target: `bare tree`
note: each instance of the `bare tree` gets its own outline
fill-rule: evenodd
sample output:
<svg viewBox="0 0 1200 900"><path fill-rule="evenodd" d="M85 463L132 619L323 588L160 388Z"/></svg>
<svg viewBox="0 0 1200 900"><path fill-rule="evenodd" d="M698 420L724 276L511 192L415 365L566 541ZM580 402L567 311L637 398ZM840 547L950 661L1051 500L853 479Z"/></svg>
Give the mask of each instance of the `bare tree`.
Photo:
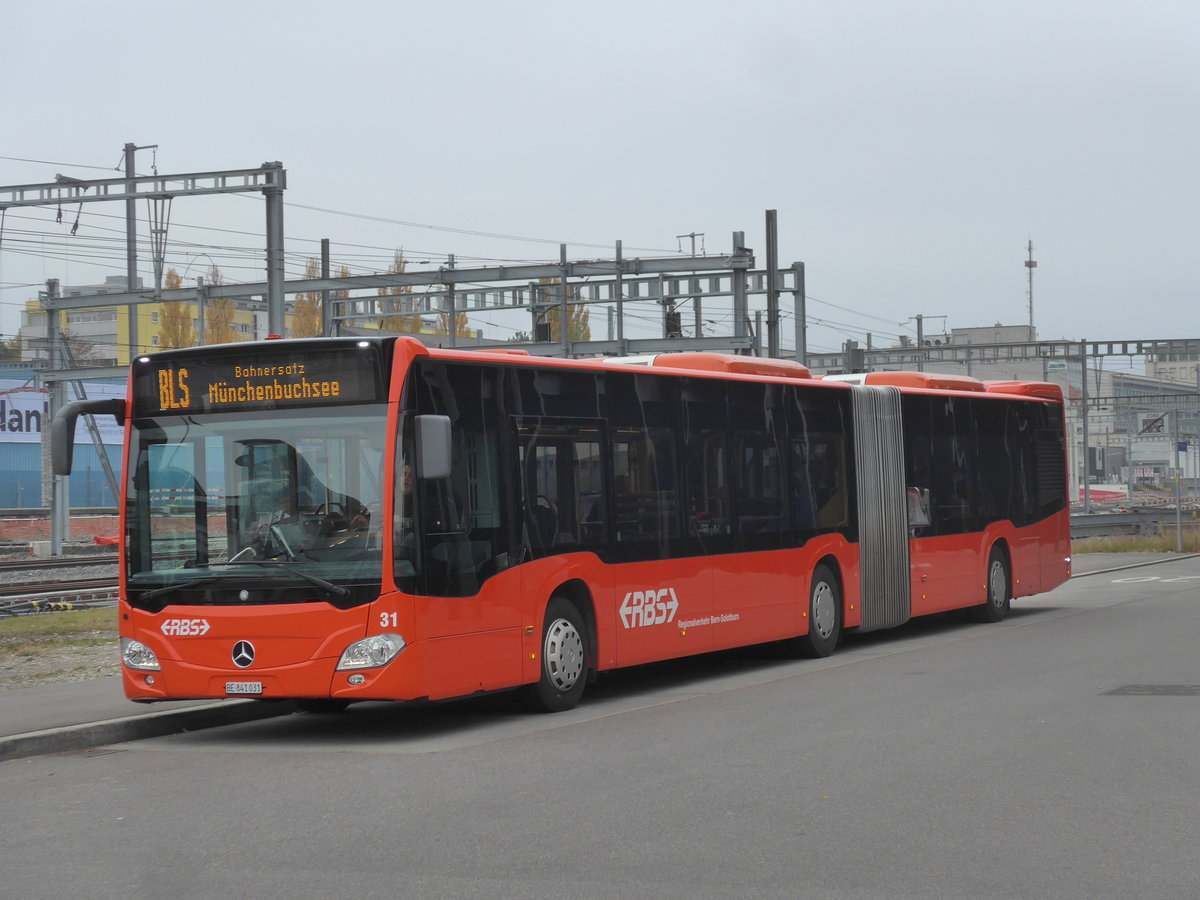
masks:
<svg viewBox="0 0 1200 900"><path fill-rule="evenodd" d="M76 335L69 330L64 328L61 332L62 339L67 349L69 362L75 366L86 365L96 365L100 363L101 357L94 343Z"/></svg>

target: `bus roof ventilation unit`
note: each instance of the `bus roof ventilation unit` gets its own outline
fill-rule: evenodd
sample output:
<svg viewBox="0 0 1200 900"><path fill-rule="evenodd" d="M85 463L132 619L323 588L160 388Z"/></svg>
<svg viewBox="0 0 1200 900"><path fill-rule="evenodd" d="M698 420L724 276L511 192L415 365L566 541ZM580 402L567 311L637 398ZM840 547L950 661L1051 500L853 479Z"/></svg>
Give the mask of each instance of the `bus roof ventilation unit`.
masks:
<svg viewBox="0 0 1200 900"><path fill-rule="evenodd" d="M787 360L705 352L681 352L657 355L654 359L653 366L696 370L712 372L766 376L809 380L813 377L806 366Z"/></svg>
<svg viewBox="0 0 1200 900"><path fill-rule="evenodd" d="M1063 398L1061 387L1053 383L1030 381L989 381L984 383L985 389L989 392L1036 397L1048 400L1061 402Z"/></svg>
<svg viewBox="0 0 1200 900"><path fill-rule="evenodd" d="M969 376L908 371L885 371L843 376L830 376L826 380L843 381L857 384L894 386L904 388L914 388L976 392L985 392L985 385L979 379Z"/></svg>

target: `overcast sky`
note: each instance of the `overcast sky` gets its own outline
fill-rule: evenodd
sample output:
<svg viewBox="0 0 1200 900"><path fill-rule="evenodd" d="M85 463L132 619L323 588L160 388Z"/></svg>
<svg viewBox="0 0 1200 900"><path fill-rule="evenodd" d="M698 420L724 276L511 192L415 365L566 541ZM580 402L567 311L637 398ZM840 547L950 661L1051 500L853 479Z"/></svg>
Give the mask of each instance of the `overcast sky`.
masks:
<svg viewBox="0 0 1200 900"><path fill-rule="evenodd" d="M725 2L304 2L8 2L4 3L2 186L115 175L125 142L157 146L136 156L141 175L251 168L279 159L288 170L285 219L289 277L297 277L321 238L332 239L334 260L358 272L385 269L397 247L419 268L459 261L557 259L560 241L574 258L610 256L618 238L631 256L676 253L681 233L700 232L707 252L727 250L739 230L765 266L764 210L778 209L781 263L806 262L812 350L836 349L848 338L888 345L924 314L927 329L1027 323L1026 244L1035 244L1034 315L1041 338L1199 338L1200 3L1187 2L816 2L808 0ZM47 277L82 285L124 272L122 203L56 209L9 209L0 238L0 331L15 334L21 306ZM171 211L169 264L193 278L215 260L229 281L262 281L263 201L231 196L175 200ZM471 320L488 337L507 337L523 323L491 316Z"/></svg>

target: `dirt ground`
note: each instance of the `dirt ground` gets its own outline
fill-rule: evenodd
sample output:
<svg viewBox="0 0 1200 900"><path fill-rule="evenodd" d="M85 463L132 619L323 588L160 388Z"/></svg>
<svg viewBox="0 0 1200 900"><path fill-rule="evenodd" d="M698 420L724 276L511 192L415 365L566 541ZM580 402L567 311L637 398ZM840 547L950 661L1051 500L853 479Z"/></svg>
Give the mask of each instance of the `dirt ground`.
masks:
<svg viewBox="0 0 1200 900"><path fill-rule="evenodd" d="M77 634L58 639L54 636L46 636L33 640L27 637L21 639L22 646L18 652L10 653L0 640L0 690L19 689L38 685L80 681L120 675L118 636L114 632L95 632L85 636Z"/></svg>

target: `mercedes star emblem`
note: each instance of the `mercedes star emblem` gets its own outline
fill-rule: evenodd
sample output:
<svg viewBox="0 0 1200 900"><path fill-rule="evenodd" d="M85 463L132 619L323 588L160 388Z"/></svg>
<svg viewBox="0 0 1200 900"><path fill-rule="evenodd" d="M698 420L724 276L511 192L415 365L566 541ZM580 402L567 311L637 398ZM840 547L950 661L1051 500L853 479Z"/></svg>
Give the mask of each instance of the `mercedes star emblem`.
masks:
<svg viewBox="0 0 1200 900"><path fill-rule="evenodd" d="M255 656L255 648L250 642L243 640L237 642L234 646L232 652L232 659L235 665L241 668L249 667L253 663Z"/></svg>

